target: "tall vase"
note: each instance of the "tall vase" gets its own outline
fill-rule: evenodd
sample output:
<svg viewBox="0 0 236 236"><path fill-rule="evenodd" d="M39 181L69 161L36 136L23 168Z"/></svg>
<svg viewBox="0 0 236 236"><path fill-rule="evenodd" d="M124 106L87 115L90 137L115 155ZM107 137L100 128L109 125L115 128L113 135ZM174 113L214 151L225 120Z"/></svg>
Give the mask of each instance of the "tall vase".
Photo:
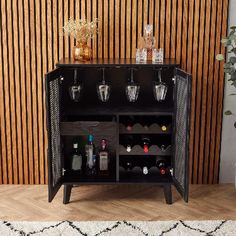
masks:
<svg viewBox="0 0 236 236"><path fill-rule="evenodd" d="M76 46L74 48L74 60L83 61L88 61L92 59L92 51L91 47L88 46L87 41L77 41Z"/></svg>

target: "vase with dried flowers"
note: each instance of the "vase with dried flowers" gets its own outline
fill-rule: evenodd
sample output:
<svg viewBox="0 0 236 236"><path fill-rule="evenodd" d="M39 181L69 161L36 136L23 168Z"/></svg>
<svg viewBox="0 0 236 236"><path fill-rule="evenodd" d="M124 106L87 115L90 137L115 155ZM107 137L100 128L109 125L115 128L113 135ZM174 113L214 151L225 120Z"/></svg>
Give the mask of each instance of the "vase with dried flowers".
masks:
<svg viewBox="0 0 236 236"><path fill-rule="evenodd" d="M63 27L65 34L72 37L76 39L76 44L74 48L74 59L77 60L84 61L91 60L92 58L92 51L91 47L88 46L88 40L93 38L95 34L99 33L98 32L98 28L97 26L98 20L97 18L90 22L89 22L85 19L83 19L75 20L71 18Z"/></svg>

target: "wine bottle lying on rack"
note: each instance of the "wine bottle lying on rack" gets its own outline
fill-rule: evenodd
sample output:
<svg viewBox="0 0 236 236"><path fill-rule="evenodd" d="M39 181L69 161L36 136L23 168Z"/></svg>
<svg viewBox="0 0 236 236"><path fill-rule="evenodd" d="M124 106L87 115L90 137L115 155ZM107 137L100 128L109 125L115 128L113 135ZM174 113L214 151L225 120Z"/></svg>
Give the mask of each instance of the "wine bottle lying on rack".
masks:
<svg viewBox="0 0 236 236"><path fill-rule="evenodd" d="M125 127L127 131L132 131L133 126L136 122L136 120L134 116L125 116L123 117L122 118L120 122L125 126Z"/></svg>
<svg viewBox="0 0 236 236"><path fill-rule="evenodd" d="M123 135L120 141L121 145L123 145L125 148L127 152L131 152L133 147L135 144L136 143L134 139L134 136L130 135L125 135L124 137Z"/></svg>
<svg viewBox="0 0 236 236"><path fill-rule="evenodd" d="M155 123L157 123L160 127L163 132L166 132L169 125L171 125L172 121L172 120L171 116L159 116L155 118Z"/></svg>
<svg viewBox="0 0 236 236"><path fill-rule="evenodd" d="M157 160L156 165L158 167L160 175L166 175L168 171L168 166L166 160L160 159L161 160Z"/></svg>
<svg viewBox="0 0 236 236"><path fill-rule="evenodd" d="M140 146L141 144L142 147L144 152L147 153L149 152L149 148L151 145L151 141L149 137L147 136L143 136L141 140Z"/></svg>

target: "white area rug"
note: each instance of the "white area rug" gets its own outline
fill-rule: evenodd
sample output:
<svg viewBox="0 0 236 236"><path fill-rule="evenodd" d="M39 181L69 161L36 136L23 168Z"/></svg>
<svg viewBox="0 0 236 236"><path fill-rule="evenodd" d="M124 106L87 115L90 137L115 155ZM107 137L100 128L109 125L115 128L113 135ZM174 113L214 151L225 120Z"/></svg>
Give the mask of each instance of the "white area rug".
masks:
<svg viewBox="0 0 236 236"><path fill-rule="evenodd" d="M88 236L159 236L196 236L200 235L211 236L236 236L236 221L85 221L73 222L69 221L49 222L5 221L0 221L0 236L30 235L39 236L43 235L48 236L81 236L79 235Z"/></svg>

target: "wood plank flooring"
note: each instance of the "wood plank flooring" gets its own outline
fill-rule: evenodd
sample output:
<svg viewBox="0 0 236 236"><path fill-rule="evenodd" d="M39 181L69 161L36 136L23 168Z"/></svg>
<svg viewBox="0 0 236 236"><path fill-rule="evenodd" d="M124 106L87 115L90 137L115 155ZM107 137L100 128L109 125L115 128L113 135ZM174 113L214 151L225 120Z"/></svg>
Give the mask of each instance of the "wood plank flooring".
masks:
<svg viewBox="0 0 236 236"><path fill-rule="evenodd" d="M130 185L114 186L84 186L74 187L72 190L71 202L66 205L62 204L62 188L58 193L52 203L48 203L47 198L47 185L0 185L0 220L40 220L38 221L55 220L176 220L180 219L185 220L204 220L229 219L236 220L236 190L233 184L228 184L224 185L190 185L190 199L189 203L185 203L173 187L173 199L174 203L166 206L162 189L157 186Z"/></svg>

